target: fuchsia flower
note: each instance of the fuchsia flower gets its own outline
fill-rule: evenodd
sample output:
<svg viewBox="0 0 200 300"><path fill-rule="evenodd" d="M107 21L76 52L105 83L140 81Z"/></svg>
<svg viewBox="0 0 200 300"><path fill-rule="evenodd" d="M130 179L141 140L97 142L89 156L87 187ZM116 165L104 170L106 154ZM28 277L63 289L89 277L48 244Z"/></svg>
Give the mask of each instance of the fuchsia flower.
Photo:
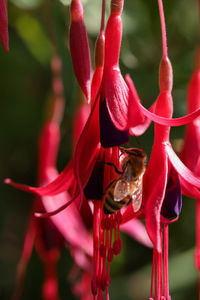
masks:
<svg viewBox="0 0 200 300"><path fill-rule="evenodd" d="M176 219L179 215L182 204L180 182L179 177L194 188L199 186L199 180L190 170L186 168L173 151L169 139L170 127L158 124L154 124L155 130L154 143L147 169L144 176L143 185L143 207L145 215L147 231L153 243L154 247L152 274L151 299L153 299L153 280L155 290L154 295L155 299L160 299L161 295L163 299L172 299L169 295L168 274L168 225L171 219ZM160 88L160 93L155 104L155 114L170 119L173 111L173 105L171 93L172 85L172 70L170 62L167 56L166 37L163 8L162 1L158 1L160 11L163 42L163 58L161 61L159 78ZM128 83L134 99L137 95L129 77L127 77ZM147 112L143 110L144 114Z"/></svg>
<svg viewBox="0 0 200 300"><path fill-rule="evenodd" d="M58 290L57 268L56 266L59 258L60 248L64 246L65 240L69 245L71 253L79 267L89 271L91 270L92 240L75 203L72 203L68 210L63 211L60 215L53 216L51 219L36 219L32 212L24 243L22 255L18 265L17 274L17 283L15 292L13 296L13 300L19 299L22 292L24 278L27 265L31 255L34 243L38 254L43 262L45 267L45 275L42 292L44 300L55 300L59 299ZM39 141L39 157L38 184L43 184L53 180L58 174L56 167L56 160L60 137L59 123L60 123L63 110L62 85L61 79L58 75L61 67L60 62L58 58L54 58L52 62L52 66L54 73L53 83L53 88L55 96L51 104L50 111L48 118L49 119L43 127ZM70 194L66 192L54 197L37 197L32 211L46 211L54 209L70 199ZM65 227L66 220L70 223Z"/></svg>
<svg viewBox="0 0 200 300"><path fill-rule="evenodd" d="M153 272L155 273L155 300L160 298L164 286L164 297L169 300L168 273L168 229L169 219L177 217L180 213L181 203L179 175L195 187L200 188L200 179L184 166L173 151L169 141L170 126L184 125L200 115L200 109L184 117L177 119L172 119L173 104L171 95L172 83L172 70L170 62L167 56L166 39L162 2L159 0L163 40L163 57L160 68L160 96L148 111L142 106L132 82L127 76L128 87L122 76L119 67L119 56L122 33L122 25L121 16L123 5L123 0L112 0L110 16L108 20L104 38L104 14L105 2L102 0L102 18L100 34L96 46L96 66L91 87L91 97L90 92L89 78L90 63L87 40L83 23L81 2L77 0L72 0L71 9L71 22L70 44L73 64L76 76L81 87L86 96L87 100L91 99L91 112L77 142L73 158L58 177L54 161L47 165L41 182L46 185L36 188L18 184L8 180L6 182L22 190L35 193L41 197L47 213L39 217L49 216L62 234L67 238L77 251L73 252L80 266L76 232L72 235L73 226L69 232L64 225L67 217L75 228L81 224L78 215L77 204L87 216L89 210L88 201L92 201L94 206L93 219L93 259L92 292L94 299L102 299L104 289L108 297L108 287L110 283L110 263L115 255L120 253L122 244L119 234L119 228L122 223L126 231L133 233L132 227L137 221L130 221L130 227L125 223L139 214L145 215L147 230L154 246ZM107 162L112 163L118 168L120 164L120 145L128 142L130 134L138 135L143 133L150 124L150 120L156 121L153 151L144 178L142 207L136 214L131 206L110 216L104 216L102 194L110 183L118 176L112 167L104 164ZM82 226L84 240L81 246L87 255L91 254L89 238ZM82 58L77 42L81 35L80 43L84 49ZM45 153L49 153L52 146L45 147ZM150 244L146 235L143 240L146 244ZM153 276L152 278L151 298L153 295ZM162 281L162 255L163 257L163 284ZM52 130L58 130L53 124ZM162 240L164 240L164 245L162 248ZM58 139L57 133L54 139ZM67 210L61 211L68 206Z"/></svg>
<svg viewBox="0 0 200 300"><path fill-rule="evenodd" d="M8 32L8 28L7 11L7 1L5 0L0 0L0 41L2 44L6 52L10 51L9 50Z"/></svg>
<svg viewBox="0 0 200 300"><path fill-rule="evenodd" d="M187 125L185 132L184 143L181 151L179 156L184 163L189 168L198 176L200 176L200 119L198 118L191 123ZM196 199L196 242L195 261L195 265L199 273L199 296L200 294L200 192L197 188L190 185L183 179L181 179L182 192L187 196L191 197ZM188 113L193 111L200 107L200 63L199 65L200 59L200 50L198 46L197 53L195 69L190 80L188 90L188 94L187 109Z"/></svg>

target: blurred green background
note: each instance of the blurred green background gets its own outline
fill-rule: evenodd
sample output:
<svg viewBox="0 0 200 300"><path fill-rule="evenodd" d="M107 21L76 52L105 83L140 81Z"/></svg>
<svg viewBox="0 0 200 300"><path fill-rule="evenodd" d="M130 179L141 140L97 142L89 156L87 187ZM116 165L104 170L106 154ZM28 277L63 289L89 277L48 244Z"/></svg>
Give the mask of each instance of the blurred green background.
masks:
<svg viewBox="0 0 200 300"><path fill-rule="evenodd" d="M71 133L73 116L78 102L80 92L73 74L70 55L68 47L69 15L69 0L8 0L9 35L10 39L10 53L6 55L0 46L0 80L1 104L0 131L1 135L0 160L0 293L0 299L5 300L10 299L14 289L16 268L22 249L25 232L33 201L33 196L16 190L3 184L3 179L9 177L19 182L35 185L37 168L37 140L43 121L44 114L51 88L51 78L50 59L55 49L62 59L63 67L63 79L66 103L64 116L61 126L61 143L58 160L58 168L60 172L70 159L71 151ZM158 95L158 69L161 56L161 36L157 0L126 0L123 14L124 30L120 61L120 65L123 75L130 72L139 94L146 107L150 106ZM195 49L198 41L198 13L197 0L163 0L166 17L169 55L174 69L174 116L182 116L186 111L186 95L187 85L193 69ZM170 226L170 289L173 300L198 299L197 287L198 281L198 276L194 266L193 253L195 241L195 200L184 198L182 212L178 222ZM123 253L111 264L112 281L110 291L110 299L140 300L149 298L150 283L150 270L152 251L143 247L127 236L123 236ZM25 286L22 299L40 299L43 270L42 264L34 251L26 273ZM101 0L83 0L85 21L89 38L92 60L95 41L99 28L101 5ZM67 250L63 250L59 264L59 286L61 299L73 299L67 280L67 275L72 264L72 260ZM150 154L153 138L153 125L140 139L141 143L145 151ZM178 140L183 137L184 127L171 129L171 142L176 145ZM109 12L109 1L107 0L107 17Z"/></svg>

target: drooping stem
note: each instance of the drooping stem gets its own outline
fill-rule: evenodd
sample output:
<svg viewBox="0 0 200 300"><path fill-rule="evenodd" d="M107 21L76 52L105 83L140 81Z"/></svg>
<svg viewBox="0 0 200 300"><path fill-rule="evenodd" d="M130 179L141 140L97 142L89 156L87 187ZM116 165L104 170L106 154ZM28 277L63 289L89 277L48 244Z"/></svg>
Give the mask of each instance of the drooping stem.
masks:
<svg viewBox="0 0 200 300"><path fill-rule="evenodd" d="M166 29L165 18L164 13L162 0L158 0L159 11L161 24L162 40L163 54L163 58L167 58L168 54L167 53L167 42Z"/></svg>
<svg viewBox="0 0 200 300"><path fill-rule="evenodd" d="M102 8L101 23L100 32L104 32L104 28L105 18L105 0L102 0Z"/></svg>
<svg viewBox="0 0 200 300"><path fill-rule="evenodd" d="M198 0L198 7L199 21L199 43L200 41L200 0Z"/></svg>

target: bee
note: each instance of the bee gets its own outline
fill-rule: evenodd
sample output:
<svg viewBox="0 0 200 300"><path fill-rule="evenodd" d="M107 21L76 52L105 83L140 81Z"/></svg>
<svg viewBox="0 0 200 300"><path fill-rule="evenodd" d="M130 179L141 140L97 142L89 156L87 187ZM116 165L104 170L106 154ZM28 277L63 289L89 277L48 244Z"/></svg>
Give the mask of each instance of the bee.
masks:
<svg viewBox="0 0 200 300"><path fill-rule="evenodd" d="M103 208L105 214L112 214L119 210L132 199L132 203L134 212L136 212L140 209L142 201L142 181L144 173L146 169L146 163L147 157L145 153L142 149L138 148L121 148L122 154L128 154L122 159L121 166L122 171L119 171L115 165L111 163L105 163L111 165L115 167L116 172L120 174L119 178L116 179L111 182L106 189L103 198Z"/></svg>

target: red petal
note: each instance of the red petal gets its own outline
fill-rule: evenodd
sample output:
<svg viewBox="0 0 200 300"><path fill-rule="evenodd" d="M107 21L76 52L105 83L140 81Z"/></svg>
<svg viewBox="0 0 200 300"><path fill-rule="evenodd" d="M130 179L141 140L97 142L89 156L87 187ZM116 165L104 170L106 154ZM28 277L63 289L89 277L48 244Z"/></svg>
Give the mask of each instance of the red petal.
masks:
<svg viewBox="0 0 200 300"><path fill-rule="evenodd" d="M47 195L50 196L56 195L65 191L69 188L74 181L74 177L72 165L73 165L73 160L71 160L65 168L60 174L57 178L50 183L41 187L32 187L27 185L21 184L16 183L9 179L5 179L5 183L10 185L21 190L28 192L37 194L41 196Z"/></svg>
<svg viewBox="0 0 200 300"><path fill-rule="evenodd" d="M74 118L73 127L73 148L75 151L75 147L83 129L89 116L90 112L90 105L86 103L84 103L79 106Z"/></svg>
<svg viewBox="0 0 200 300"><path fill-rule="evenodd" d="M38 169L39 178L38 179L39 182L43 181L43 176L45 176L44 172L45 173L46 169L51 168L55 168L57 155L60 139L60 129L57 123L51 122L45 123L42 129L41 132L39 139L38 156L39 156Z"/></svg>
<svg viewBox="0 0 200 300"><path fill-rule="evenodd" d="M89 117L79 139L75 150L74 159L74 166L75 174L80 190L81 196L81 200L80 204L82 203L83 195L83 188L87 183L89 179L96 161L95 160L100 149L100 140L99 117L99 92L96 99Z"/></svg>
<svg viewBox="0 0 200 300"><path fill-rule="evenodd" d="M129 235L139 242L140 243L148 247L152 248L153 245L152 244L150 240L148 235L147 234L145 227L140 221L136 219L133 219L128 222L122 225L120 225L120 230L121 230L125 233Z"/></svg>
<svg viewBox="0 0 200 300"><path fill-rule="evenodd" d="M167 156L165 150L163 146L158 147L155 144L144 176L143 183L143 204L145 205L146 225L147 231L152 242L156 250L160 252L162 248L160 234L160 213L165 194L166 187L168 174L168 161ZM157 166L159 161L159 167Z"/></svg>
<svg viewBox="0 0 200 300"><path fill-rule="evenodd" d="M2 44L6 52L10 51L9 50L8 30L7 12L7 7L6 0L0 0L0 41Z"/></svg>
<svg viewBox="0 0 200 300"><path fill-rule="evenodd" d="M83 21L83 8L81 2L76 0L76 1L72 0L70 8L71 21L70 30L70 52L72 57L72 61L75 74L79 84L88 101L90 101L90 64L91 66L90 59L90 55L87 36L86 30Z"/></svg>
<svg viewBox="0 0 200 300"><path fill-rule="evenodd" d="M200 200L200 192L196 187L192 186L191 185L191 184L186 181L183 177L180 177L181 183L181 190L183 194L189 197L193 198L198 199Z"/></svg>
<svg viewBox="0 0 200 300"><path fill-rule="evenodd" d="M68 242L72 245L80 248L85 251L88 255L92 255L92 241L91 237L85 227L77 207L74 201L67 209L52 217L51 219L58 229ZM45 208L47 212L50 212L57 209L65 204L71 200L71 198L67 192L63 193L53 197L49 196L42 197L42 201ZM56 170L52 170L48 172L46 180L49 181L53 179L57 174ZM65 225L67 220L67 226Z"/></svg>
<svg viewBox="0 0 200 300"><path fill-rule="evenodd" d="M159 124L169 126L179 126L187 124L191 122L199 116L200 116L200 109L198 109L195 111L183 117L177 118L167 118L159 116L153 113L148 110L139 102L138 102L140 110L143 114L151 120ZM133 84L129 75L126 75L126 80L129 85L129 87Z"/></svg>
<svg viewBox="0 0 200 300"><path fill-rule="evenodd" d="M119 68L112 68L109 73L106 73L103 78L103 97L105 97L108 110L111 119L113 123L116 128L122 131L126 129L127 129L128 115L128 89L126 84L120 72Z"/></svg>
<svg viewBox="0 0 200 300"><path fill-rule="evenodd" d="M175 153L172 148L170 144L166 144L166 151L169 157L169 159L174 167L181 177L193 186L200 188L200 178L196 176L194 176L196 175L184 165Z"/></svg>
<svg viewBox="0 0 200 300"><path fill-rule="evenodd" d="M141 213L141 211L134 212L133 209L133 205L129 205L125 211L126 212L122 213L122 220L121 224L123 224L130 221L130 220L135 218L139 216Z"/></svg>

